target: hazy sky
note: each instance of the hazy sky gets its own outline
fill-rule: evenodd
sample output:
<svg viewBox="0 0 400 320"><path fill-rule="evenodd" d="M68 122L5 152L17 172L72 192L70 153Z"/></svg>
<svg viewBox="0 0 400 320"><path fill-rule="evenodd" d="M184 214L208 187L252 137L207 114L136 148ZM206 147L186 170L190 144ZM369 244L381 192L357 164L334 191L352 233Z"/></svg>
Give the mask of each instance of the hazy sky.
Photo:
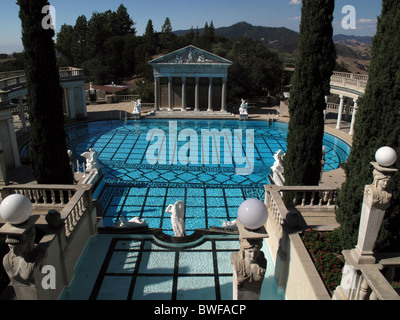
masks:
<svg viewBox="0 0 400 320"><path fill-rule="evenodd" d="M242 20L254 25L273 27L285 27L299 32L299 27L301 11L301 0L184 0L78 0L50 0L50 4L56 8L56 33L63 24L74 25L78 16L84 15L89 19L94 11L103 12L109 9L115 11L121 3L127 8L128 12L135 24L137 35L143 35L148 19L152 20L155 30L160 31L166 17L169 17L174 30L188 29L192 26L202 28L206 22L213 21L215 28L229 26ZM336 0L333 25L335 34L348 34L373 36L376 31L376 20L381 12L381 0ZM9 53L22 51L21 34L21 24L18 15L19 8L15 0L1 0L0 23L0 53ZM354 5L356 16L356 28L347 30L342 28L342 20L348 13L342 13L342 8L347 5Z"/></svg>

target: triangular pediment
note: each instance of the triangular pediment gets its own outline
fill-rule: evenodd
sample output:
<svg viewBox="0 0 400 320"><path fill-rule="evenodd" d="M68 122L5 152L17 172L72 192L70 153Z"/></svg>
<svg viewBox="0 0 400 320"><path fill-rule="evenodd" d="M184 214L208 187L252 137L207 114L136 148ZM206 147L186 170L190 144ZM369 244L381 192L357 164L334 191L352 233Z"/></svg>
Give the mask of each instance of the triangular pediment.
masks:
<svg viewBox="0 0 400 320"><path fill-rule="evenodd" d="M150 61L149 64L153 64L152 65L161 63L176 64L227 64L231 65L232 62L209 52L196 47L192 45L188 46L180 49Z"/></svg>

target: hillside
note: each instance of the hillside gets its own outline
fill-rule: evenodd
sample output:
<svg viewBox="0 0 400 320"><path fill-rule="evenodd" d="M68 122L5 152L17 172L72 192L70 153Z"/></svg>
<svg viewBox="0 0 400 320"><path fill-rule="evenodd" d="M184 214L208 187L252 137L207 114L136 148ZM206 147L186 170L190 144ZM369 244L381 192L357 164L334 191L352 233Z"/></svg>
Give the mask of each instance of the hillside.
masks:
<svg viewBox="0 0 400 320"><path fill-rule="evenodd" d="M246 22L240 22L231 26L218 28L215 31L217 35L225 37L229 39L233 39L241 37L247 37L252 39L261 41L266 47L279 51L295 55L298 47L298 33L283 27L277 28L258 26L254 26ZM371 58L372 37L353 36L339 34L333 36L333 41L335 42L337 51L337 62L344 65L350 72L357 73L367 73ZM191 30L181 30L173 32L180 36L185 34ZM200 35L204 29L199 29Z"/></svg>

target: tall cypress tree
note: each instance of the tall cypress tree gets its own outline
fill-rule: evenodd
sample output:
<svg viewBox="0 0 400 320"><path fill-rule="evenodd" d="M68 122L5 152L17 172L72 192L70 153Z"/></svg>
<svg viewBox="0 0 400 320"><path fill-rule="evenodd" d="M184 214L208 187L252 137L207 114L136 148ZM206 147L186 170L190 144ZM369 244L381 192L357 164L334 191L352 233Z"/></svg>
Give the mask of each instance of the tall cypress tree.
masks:
<svg viewBox="0 0 400 320"><path fill-rule="evenodd" d="M56 65L56 59L53 40L54 30L50 28L43 28L42 23L48 13L42 13L42 8L50 3L46 0L17 0L20 7L19 15L22 23L22 40L24 47L25 66L28 94L28 110L30 125L30 152L34 174L39 184L73 184L73 178L66 147L66 135L64 131L64 120L62 100L62 92L58 69Z"/></svg>
<svg viewBox="0 0 400 320"><path fill-rule="evenodd" d="M335 64L336 50L332 39L333 33L332 25L334 5L334 0L303 0L300 30L298 56L295 67L295 72L293 78L293 86L291 93L289 110L290 114L289 130L287 140L287 151L284 159L285 181L286 185L318 185L320 177L322 150L322 143L324 131L324 117L323 112L326 107L325 97L330 93L330 80Z"/></svg>
<svg viewBox="0 0 400 320"><path fill-rule="evenodd" d="M400 2L396 0L384 0L381 15L378 19L377 32L373 40L372 51L372 59L369 71L369 79L364 96L360 98L358 111L356 117L355 131L351 153L345 168L347 178L339 193L336 215L340 226L339 233L344 247L350 249L357 243L358 232L364 188L366 184L371 184L373 179L371 161L375 161L374 156L376 150L383 146L391 146L400 156L400 40L398 28L400 24ZM400 177L397 173L392 180L393 195L390 206L386 211L385 218L376 245L376 250L389 250L394 249L398 251L399 242L400 220Z"/></svg>

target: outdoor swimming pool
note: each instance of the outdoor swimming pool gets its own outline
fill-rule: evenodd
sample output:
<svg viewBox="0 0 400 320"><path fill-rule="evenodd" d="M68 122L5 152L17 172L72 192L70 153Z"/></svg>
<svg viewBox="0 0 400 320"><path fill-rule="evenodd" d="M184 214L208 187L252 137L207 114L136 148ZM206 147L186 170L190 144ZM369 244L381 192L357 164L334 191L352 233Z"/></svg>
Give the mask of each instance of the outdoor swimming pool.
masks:
<svg viewBox="0 0 400 320"><path fill-rule="evenodd" d="M236 219L239 205L245 200L251 198L264 199L264 185L270 183L269 177L270 169L274 161L273 155L279 150L286 151L286 140L288 124L279 122L257 121L240 122L236 120L145 120L136 121L104 121L81 124L66 128L68 148L73 151L73 159L84 163L84 159L79 155L93 147L99 154L99 159L104 177L95 193L104 210L103 223L104 227L112 227L120 217L145 219L150 228L160 228L167 234L173 235L169 212L165 213L167 206L181 199L186 203L186 228L187 234L193 233L196 228L222 227L222 220L231 221ZM325 133L323 145L327 147L325 171L336 169L346 160L350 152L350 147L340 139Z"/></svg>

